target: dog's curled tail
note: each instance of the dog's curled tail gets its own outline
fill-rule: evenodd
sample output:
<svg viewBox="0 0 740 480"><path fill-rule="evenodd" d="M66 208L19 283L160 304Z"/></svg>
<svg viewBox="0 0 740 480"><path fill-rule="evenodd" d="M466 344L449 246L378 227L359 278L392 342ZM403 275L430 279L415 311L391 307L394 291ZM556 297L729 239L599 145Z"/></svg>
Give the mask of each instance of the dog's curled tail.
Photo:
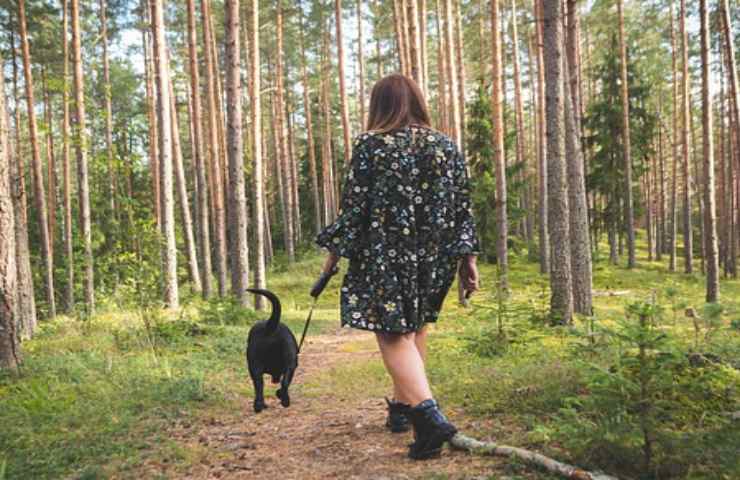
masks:
<svg viewBox="0 0 740 480"><path fill-rule="evenodd" d="M270 301L272 308L271 315L266 326L268 333L276 330L279 324L281 315L281 304L277 296L273 293L267 290L261 289L246 289L248 292L266 297Z"/></svg>

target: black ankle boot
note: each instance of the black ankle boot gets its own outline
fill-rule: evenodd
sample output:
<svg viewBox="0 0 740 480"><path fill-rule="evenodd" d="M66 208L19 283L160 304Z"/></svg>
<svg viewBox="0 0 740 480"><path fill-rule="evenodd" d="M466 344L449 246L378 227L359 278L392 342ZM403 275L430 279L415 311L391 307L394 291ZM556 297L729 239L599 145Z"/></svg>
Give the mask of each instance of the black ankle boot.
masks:
<svg viewBox="0 0 740 480"><path fill-rule="evenodd" d="M386 402L388 406L388 415L386 421L386 427L393 433L399 433L408 431L410 428L409 421L407 415L408 410L410 409L410 405L390 400L386 398Z"/></svg>
<svg viewBox="0 0 740 480"><path fill-rule="evenodd" d="M413 426L415 439L414 443L410 445L408 456L413 459L425 459L438 456L444 443L448 441L457 433L457 429L451 424L440 410L438 405L435 400L429 399L422 402L408 411L408 416Z"/></svg>

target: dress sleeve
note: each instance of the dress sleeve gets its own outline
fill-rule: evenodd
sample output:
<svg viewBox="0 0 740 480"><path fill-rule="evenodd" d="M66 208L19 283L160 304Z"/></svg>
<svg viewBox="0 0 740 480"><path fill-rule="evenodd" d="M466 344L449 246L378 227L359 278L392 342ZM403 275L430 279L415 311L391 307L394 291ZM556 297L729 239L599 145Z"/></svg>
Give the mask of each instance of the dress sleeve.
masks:
<svg viewBox="0 0 740 480"><path fill-rule="evenodd" d="M350 167L345 180L340 202L340 209L337 217L333 223L322 230L317 236L316 240L317 244L342 257L352 258L359 249L368 227L370 208L369 191L372 183L371 172L371 162L368 143L362 135L355 142Z"/></svg>
<svg viewBox="0 0 740 480"><path fill-rule="evenodd" d="M472 203L470 191L470 182L464 156L459 150L455 149L453 165L453 190L455 226L454 224L455 236L449 249L450 254L455 257L459 257L471 254L476 255L480 253L480 246L472 210Z"/></svg>

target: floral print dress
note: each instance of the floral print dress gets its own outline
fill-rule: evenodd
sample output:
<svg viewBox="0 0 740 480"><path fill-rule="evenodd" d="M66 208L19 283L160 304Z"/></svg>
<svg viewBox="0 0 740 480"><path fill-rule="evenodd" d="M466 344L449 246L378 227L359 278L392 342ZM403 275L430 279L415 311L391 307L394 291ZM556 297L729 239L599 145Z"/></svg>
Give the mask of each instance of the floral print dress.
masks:
<svg viewBox="0 0 740 480"><path fill-rule="evenodd" d="M317 243L338 255L349 259L349 267L341 287L341 324L365 330L399 333L416 331L426 323L436 321L444 299L455 277L458 259L464 254L478 254L479 246L472 215L468 176L464 159L454 142L441 133L422 127L411 126L387 133L364 133L357 137L342 194L339 214L334 222L318 234Z"/></svg>

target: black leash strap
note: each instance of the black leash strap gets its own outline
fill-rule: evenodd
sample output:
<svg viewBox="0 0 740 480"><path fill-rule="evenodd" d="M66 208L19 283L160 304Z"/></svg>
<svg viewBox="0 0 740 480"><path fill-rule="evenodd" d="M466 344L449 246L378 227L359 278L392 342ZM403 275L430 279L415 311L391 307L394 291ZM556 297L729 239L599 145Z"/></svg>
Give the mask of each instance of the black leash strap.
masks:
<svg viewBox="0 0 740 480"><path fill-rule="evenodd" d="M311 289L310 296L314 298L306 321L298 348L298 353L300 353L303 344L312 318L313 312L318 300L318 298L325 288L333 275L334 275L338 272L338 268L335 266L330 272L322 272L318 279Z"/></svg>

